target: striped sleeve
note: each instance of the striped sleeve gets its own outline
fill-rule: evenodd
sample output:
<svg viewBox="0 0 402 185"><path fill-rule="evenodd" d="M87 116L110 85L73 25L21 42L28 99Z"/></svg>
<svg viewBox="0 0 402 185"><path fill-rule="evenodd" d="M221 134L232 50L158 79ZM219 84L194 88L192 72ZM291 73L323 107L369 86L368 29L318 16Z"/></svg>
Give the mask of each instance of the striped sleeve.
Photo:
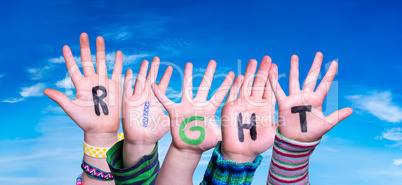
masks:
<svg viewBox="0 0 402 185"><path fill-rule="evenodd" d="M154 150L151 154L143 156L141 160L137 164L133 166L128 168L124 168L123 161L123 145L124 139L115 144L107 153L107 160L110 169L113 175L116 185L138 185L142 184L147 185L154 185L157 175L159 171L158 149L158 143Z"/></svg>
<svg viewBox="0 0 402 185"><path fill-rule="evenodd" d="M267 183L269 185L309 185L308 166L309 168L309 158L315 148L319 143L321 139L313 142L300 142L287 138L280 134L277 129L273 150Z"/></svg>
<svg viewBox="0 0 402 185"><path fill-rule="evenodd" d="M210 161L206 170L203 181L199 184L204 185L250 185L253 179L254 174L256 169L260 165L263 158L260 154L255 158L253 162L240 163L240 164L230 160L224 160L222 156L220 151L221 145L221 141L219 141L213 153Z"/></svg>

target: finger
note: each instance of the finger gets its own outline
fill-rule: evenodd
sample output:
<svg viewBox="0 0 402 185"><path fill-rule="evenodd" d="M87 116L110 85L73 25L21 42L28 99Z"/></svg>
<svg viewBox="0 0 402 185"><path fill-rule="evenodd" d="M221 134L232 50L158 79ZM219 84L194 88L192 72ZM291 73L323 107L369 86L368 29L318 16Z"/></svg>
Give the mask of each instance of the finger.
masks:
<svg viewBox="0 0 402 185"><path fill-rule="evenodd" d="M250 96L251 94L251 89L255 72L256 70L257 65L257 61L253 59L251 60L250 60L247 66L244 76L244 81L242 87L241 86L240 96L244 97L246 96Z"/></svg>
<svg viewBox="0 0 402 185"><path fill-rule="evenodd" d="M299 78L299 60L297 55L293 55L291 58L291 63L289 79L289 95L295 94L299 93L300 89Z"/></svg>
<svg viewBox="0 0 402 185"><path fill-rule="evenodd" d="M65 95L59 91L52 89L48 88L44 90L44 94L46 95L54 101L69 115L73 112L74 107L74 103Z"/></svg>
<svg viewBox="0 0 402 185"><path fill-rule="evenodd" d="M193 66L190 62L186 64L184 75L183 86L182 101L187 101L192 99L193 97L192 86L192 78Z"/></svg>
<svg viewBox="0 0 402 185"><path fill-rule="evenodd" d="M96 66L97 74L101 76L107 76L106 60L105 51L105 45L103 37L99 36L96 40Z"/></svg>
<svg viewBox="0 0 402 185"><path fill-rule="evenodd" d="M81 56L81 61L83 69L84 75L87 76L94 74L95 74L95 70L92 62L92 58L90 50L89 39L87 34L86 33L82 33L80 36L80 40Z"/></svg>
<svg viewBox="0 0 402 185"><path fill-rule="evenodd" d="M116 77L121 77L123 68L123 55L121 51L117 51L116 54L115 60L115 64L113 70L112 80L116 80L118 78Z"/></svg>
<svg viewBox="0 0 402 185"><path fill-rule="evenodd" d="M244 77L243 75L238 75L235 80L233 85L230 90L228 97L226 100L226 102L231 102L237 99L238 97L239 92L241 87L243 83Z"/></svg>
<svg viewBox="0 0 402 185"><path fill-rule="evenodd" d="M274 106L276 102L275 96L273 92L272 88L269 81L269 76L265 84L265 86L264 93L262 97L264 99L270 100L270 101ZM271 66L270 70L272 70L273 71L275 76L278 76L278 69L276 64L272 63Z"/></svg>
<svg viewBox="0 0 402 185"><path fill-rule="evenodd" d="M143 89L144 91L145 85L146 76L147 72L149 63L147 60L143 60L136 78L136 81L134 87L134 94L138 93L142 93Z"/></svg>
<svg viewBox="0 0 402 185"><path fill-rule="evenodd" d="M200 84L198 91L196 95L196 99L206 100L207 99L211 84L212 84L212 82L216 67L217 63L213 60L211 60L208 65L204 75L203 79Z"/></svg>
<svg viewBox="0 0 402 185"><path fill-rule="evenodd" d="M268 56L264 56L257 73L255 77L251 95L254 96L258 97L262 97L264 92L264 88L268 78L268 74L271 66L271 58Z"/></svg>
<svg viewBox="0 0 402 185"><path fill-rule="evenodd" d="M160 61L161 60L157 57L154 57L152 62L151 65L147 78L148 79L146 79L149 84L155 83L157 77Z"/></svg>
<svg viewBox="0 0 402 185"><path fill-rule="evenodd" d="M304 83L303 90L304 91L314 91L316 85L317 79L319 75L321 66L322 64L323 56L321 52L317 52L316 56L305 81Z"/></svg>
<svg viewBox="0 0 402 185"><path fill-rule="evenodd" d="M335 112L328 116L329 122L330 120L330 126L331 124L330 128L331 128L346 118L350 116L353 112L354 111L350 108L345 108L340 110L339 110Z"/></svg>
<svg viewBox="0 0 402 185"><path fill-rule="evenodd" d="M153 92L158 100L169 113L171 109L171 108L175 103L168 98L159 88L154 82L151 86L151 88Z"/></svg>
<svg viewBox="0 0 402 185"><path fill-rule="evenodd" d="M215 106L219 106L223 101L227 94L234 80L235 75L234 72L230 71L221 85L211 99L212 100L214 101Z"/></svg>
<svg viewBox="0 0 402 185"><path fill-rule="evenodd" d="M125 75L124 82L124 87L123 85L124 92L124 96L130 97L133 93L132 84L133 73L131 69L128 69Z"/></svg>
<svg viewBox="0 0 402 185"><path fill-rule="evenodd" d="M63 55L65 60L66 66L73 83L76 88L78 83L83 77L75 61L71 51L69 47L66 44L63 48Z"/></svg>
<svg viewBox="0 0 402 185"><path fill-rule="evenodd" d="M278 76L279 75L275 74L275 70L277 71L276 65L272 67L274 68L270 70L269 75L269 79L271 87L274 93L275 97L278 102L279 103L286 98L286 95L282 89L278 81Z"/></svg>
<svg viewBox="0 0 402 185"><path fill-rule="evenodd" d="M163 75L158 85L158 86L164 94L165 94L169 83L172 75L173 69L171 66L168 66Z"/></svg>
<svg viewBox="0 0 402 185"><path fill-rule="evenodd" d="M335 61L333 61L330 66L327 72L324 77L321 81L315 92L319 94L322 98L325 98L328 93L331 86L334 78L336 74L338 66L338 63Z"/></svg>

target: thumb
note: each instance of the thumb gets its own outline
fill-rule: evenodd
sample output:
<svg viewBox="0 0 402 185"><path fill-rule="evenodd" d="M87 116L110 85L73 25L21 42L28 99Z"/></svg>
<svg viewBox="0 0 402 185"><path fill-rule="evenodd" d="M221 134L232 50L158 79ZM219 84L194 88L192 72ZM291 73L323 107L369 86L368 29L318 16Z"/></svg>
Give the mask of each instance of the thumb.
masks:
<svg viewBox="0 0 402 185"><path fill-rule="evenodd" d="M68 115L72 112L74 105L72 101L65 95L59 91L53 89L48 88L44 90L44 94L48 96L51 99L57 103Z"/></svg>
<svg viewBox="0 0 402 185"><path fill-rule="evenodd" d="M344 108L342 109L337 111L328 116L330 123L334 126L351 115L353 112L354 111L350 108Z"/></svg>

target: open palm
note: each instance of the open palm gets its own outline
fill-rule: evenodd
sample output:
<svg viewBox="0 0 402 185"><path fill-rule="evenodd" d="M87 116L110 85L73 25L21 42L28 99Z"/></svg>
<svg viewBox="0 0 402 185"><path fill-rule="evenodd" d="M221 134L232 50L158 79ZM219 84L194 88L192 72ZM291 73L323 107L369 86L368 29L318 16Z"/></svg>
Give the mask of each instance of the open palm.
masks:
<svg viewBox="0 0 402 185"><path fill-rule="evenodd" d="M279 84L277 76L274 71L270 70L270 82L278 103L279 117L279 132L283 135L291 139L304 142L309 142L317 140L331 129L338 123L352 114L352 109L346 108L337 111L326 117L323 115L322 108L323 102L327 94L332 83L337 70L338 65L337 61L333 61L321 82L315 91L314 91L321 67L323 56L319 51L316 56L306 79L302 90L300 90L299 80L298 59L296 55L292 56L291 61L291 68L289 78L289 96L286 96ZM303 120L300 111L296 111L297 107L303 108L305 113L305 124L302 124ZM296 110L292 113L292 109Z"/></svg>
<svg viewBox="0 0 402 185"><path fill-rule="evenodd" d="M88 34L84 33L80 35L81 58L82 66L85 76L82 75L75 61L69 46L63 46L63 53L68 71L76 90L76 95L75 100L71 100L65 95L59 91L52 89L47 89L43 92L62 107L62 108L79 127L88 133L117 133L119 128L121 100L121 74L122 70L123 56L119 50L116 54L116 60L113 72L112 79L108 78L106 63L104 38L100 37L96 38L96 69L96 73L92 62L88 38ZM98 97L99 103L93 100Z"/></svg>
<svg viewBox="0 0 402 185"><path fill-rule="evenodd" d="M124 86L124 93L123 110L124 114L123 121L123 128L125 136L125 140L134 144L147 144L149 145L154 144L164 136L169 131L170 127L169 116L164 113L161 103L156 99L154 94L151 89L151 84L155 83L158 72L160 61L158 57L155 57L152 62L149 74L146 76L149 62L145 60L142 63L138 73L133 92L132 85L133 72L129 69L126 74ZM160 81L158 86L164 95L168 86L173 69L169 65Z"/></svg>
<svg viewBox="0 0 402 185"><path fill-rule="evenodd" d="M185 68L183 85L182 102L177 104L168 99L155 83L152 85L152 89L159 100L169 113L172 138L173 138L172 145L180 150L189 150L201 153L215 146L217 142L221 139L220 130L215 120L216 111L226 95L234 79L234 72L229 72L221 86L214 95L211 100L207 101L208 94L212 81L216 66L216 61L211 61L207 68L196 97L193 99L192 86L192 73L193 67L191 63L187 63ZM190 118L195 118L194 120Z"/></svg>
<svg viewBox="0 0 402 185"><path fill-rule="evenodd" d="M271 64L271 59L267 56L265 56L262 61L253 84L253 81L257 65L257 61L251 59L245 72L245 76L239 75L236 79L223 108L221 117L222 123L222 132L223 136L222 145L222 153L223 157L239 163L244 162L252 162L256 156L264 152L273 145L276 127L274 124L275 100L268 79L268 73L270 68L276 64ZM241 126L252 124L252 119L255 119L255 131L251 128L244 128ZM239 91L240 89L240 96L238 97Z"/></svg>

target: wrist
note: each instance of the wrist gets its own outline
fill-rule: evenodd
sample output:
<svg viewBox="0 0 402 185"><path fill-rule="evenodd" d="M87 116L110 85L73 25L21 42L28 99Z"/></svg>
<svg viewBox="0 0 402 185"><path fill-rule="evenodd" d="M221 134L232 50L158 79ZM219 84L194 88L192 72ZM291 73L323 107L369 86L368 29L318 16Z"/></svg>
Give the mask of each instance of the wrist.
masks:
<svg viewBox="0 0 402 185"><path fill-rule="evenodd" d="M124 139L123 147L131 150L136 150L136 152L139 152L144 153L144 152L141 151L148 151L150 152L145 152L145 155L149 154L150 153L155 149L156 143L131 143L125 140Z"/></svg>
<svg viewBox="0 0 402 185"><path fill-rule="evenodd" d="M279 127L276 132L275 140L275 144L274 145L279 141L280 142L284 142L293 144L303 146L305 146L301 148L307 149L306 150L310 148L310 147L314 147L318 145L320 143L321 139L321 137L317 139L313 140L297 139L295 139L291 137L286 136L281 133Z"/></svg>
<svg viewBox="0 0 402 185"><path fill-rule="evenodd" d="M221 140L220 148L220 152L224 160L230 160L236 162L236 163L253 162L255 158L256 158L258 154L251 153L248 147L234 147L235 143L231 143L225 142L225 140L224 138L222 142Z"/></svg>
<svg viewBox="0 0 402 185"><path fill-rule="evenodd" d="M283 136L292 140L300 142L313 142L318 140L322 137L318 137L314 135L316 134L310 133L308 134L304 133L299 134L301 133L294 134L296 133L292 131L279 126L277 132Z"/></svg>
<svg viewBox="0 0 402 185"><path fill-rule="evenodd" d="M134 144L126 141L127 140L124 140L123 147L123 159L124 167L127 168L128 168L135 165L136 164L141 160L143 156L151 154L155 149L156 145L156 143L150 144L138 143Z"/></svg>
<svg viewBox="0 0 402 185"><path fill-rule="evenodd" d="M84 142L92 146L99 147L110 147L114 145L118 140L117 133L96 133L84 132Z"/></svg>
<svg viewBox="0 0 402 185"><path fill-rule="evenodd" d="M181 149L177 148L174 144L171 144L171 146L169 149L172 153L176 154L173 156L178 156L175 158L180 160L176 161L176 162L181 164L186 165L197 162L195 163L198 164L203 152L193 150L189 149Z"/></svg>
<svg viewBox="0 0 402 185"><path fill-rule="evenodd" d="M251 155L253 154L248 155L244 154L241 154L226 152L222 147L221 152L222 156L224 160L230 160L235 162L238 163L253 162L257 155Z"/></svg>

